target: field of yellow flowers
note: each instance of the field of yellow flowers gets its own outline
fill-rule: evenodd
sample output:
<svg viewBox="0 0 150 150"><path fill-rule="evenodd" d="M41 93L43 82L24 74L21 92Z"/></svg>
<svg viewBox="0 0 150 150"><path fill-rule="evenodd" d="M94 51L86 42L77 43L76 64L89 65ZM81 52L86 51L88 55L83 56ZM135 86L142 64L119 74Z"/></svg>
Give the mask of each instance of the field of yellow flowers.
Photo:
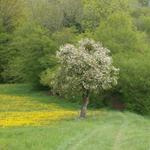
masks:
<svg viewBox="0 0 150 150"><path fill-rule="evenodd" d="M58 98L53 97L53 102L51 99L52 97L47 96L46 94L42 93L35 92L34 94L30 94L30 91L32 91L32 88L30 87L23 86L24 88L20 90L20 85L2 85L4 86L0 86L0 127L24 126L37 126L44 125L57 121L64 119L70 118L76 115L77 115L78 112L74 110L66 108L64 103L59 100L59 103L57 99ZM24 90L26 88L29 90ZM12 90L10 92L9 88L10 89Z"/></svg>

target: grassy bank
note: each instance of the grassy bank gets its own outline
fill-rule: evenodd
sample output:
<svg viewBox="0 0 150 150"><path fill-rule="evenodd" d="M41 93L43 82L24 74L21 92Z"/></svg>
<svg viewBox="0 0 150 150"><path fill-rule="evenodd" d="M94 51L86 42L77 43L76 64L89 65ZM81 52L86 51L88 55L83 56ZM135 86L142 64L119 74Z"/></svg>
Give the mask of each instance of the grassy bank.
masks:
<svg viewBox="0 0 150 150"><path fill-rule="evenodd" d="M132 113L126 112L122 112L103 110L90 110L88 116L87 120L79 120L77 116L79 112L79 106L57 98L48 96L46 93L33 90L31 86L25 85L5 85L0 85L0 143L0 150L68 150L112 150L150 150L150 120L141 116Z"/></svg>

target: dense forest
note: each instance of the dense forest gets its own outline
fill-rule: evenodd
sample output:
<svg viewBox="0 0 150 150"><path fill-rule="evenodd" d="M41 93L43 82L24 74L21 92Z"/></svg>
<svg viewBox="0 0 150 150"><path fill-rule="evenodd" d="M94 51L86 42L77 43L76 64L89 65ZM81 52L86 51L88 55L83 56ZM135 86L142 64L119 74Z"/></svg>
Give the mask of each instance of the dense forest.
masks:
<svg viewBox="0 0 150 150"><path fill-rule="evenodd" d="M137 112L141 114L150 115L150 0L0 0L0 83L29 83L38 88L45 88L49 89L51 94L56 94L72 101L79 101L81 96L80 92L71 91L71 89L66 91L61 90L61 86L59 90L53 91L53 83L59 64L56 56L56 52L60 46L67 43L74 44L83 38L89 38L102 43L104 47L108 48L111 52L115 66L120 69L118 85L108 91L91 92L91 105L95 107L111 106L114 101L120 102L129 110Z"/></svg>

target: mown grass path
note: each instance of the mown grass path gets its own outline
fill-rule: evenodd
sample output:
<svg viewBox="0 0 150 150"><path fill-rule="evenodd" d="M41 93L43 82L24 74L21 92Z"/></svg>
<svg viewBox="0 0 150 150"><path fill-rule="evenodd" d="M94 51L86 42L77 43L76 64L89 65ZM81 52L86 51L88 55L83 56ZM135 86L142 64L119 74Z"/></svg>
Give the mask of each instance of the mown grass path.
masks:
<svg viewBox="0 0 150 150"><path fill-rule="evenodd" d="M122 146L120 144L123 139L124 135L125 137L124 133L125 135L124 131L127 127L128 125L128 121L127 117L123 114L121 114L123 119L122 124L121 123L120 127L117 132L114 142L112 150L120 150L120 146Z"/></svg>
<svg viewBox="0 0 150 150"><path fill-rule="evenodd" d="M150 119L133 113L125 112L110 111L106 110L89 111L90 115L85 119L81 120L77 118L78 112L78 106L54 97L47 96L42 92L31 90L33 89L26 85L0 85L0 120L5 119L7 120L9 117L13 117L12 122L10 122L10 126L0 126L0 150L150 150ZM20 124L20 118L26 123ZM15 125L17 118L19 125ZM72 116L71 112L76 112ZM11 126L11 123L14 123L14 126ZM59 115L63 113L63 117ZM25 124L30 121L32 123ZM52 116L58 116L55 118Z"/></svg>
<svg viewBox="0 0 150 150"><path fill-rule="evenodd" d="M139 119L143 117L126 112L122 113L118 112L108 112L108 114L104 117L105 116L100 116L96 119L97 120L93 119L93 125L91 126L86 125L84 129L82 132L78 132L70 138L61 144L57 147L57 150L92 150L90 149L97 150L145 150L149 150L150 148L149 141L150 143L150 123L148 120L144 119ZM88 121L90 125L92 118L90 120L86 121L81 122L81 126L83 122L87 124ZM141 132L142 134L144 136L141 136ZM143 121L142 125L141 121ZM75 130L74 128L71 130ZM132 138L129 137L131 136Z"/></svg>

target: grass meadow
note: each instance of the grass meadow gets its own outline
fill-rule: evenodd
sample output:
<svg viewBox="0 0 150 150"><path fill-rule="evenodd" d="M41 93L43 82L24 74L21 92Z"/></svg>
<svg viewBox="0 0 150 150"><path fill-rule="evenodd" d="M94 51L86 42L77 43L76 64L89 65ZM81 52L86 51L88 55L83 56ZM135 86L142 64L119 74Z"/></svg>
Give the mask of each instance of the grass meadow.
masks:
<svg viewBox="0 0 150 150"><path fill-rule="evenodd" d="M95 110L90 109L88 112L88 117L85 119L78 119L80 105L55 97L50 96L46 93L41 91L41 92L34 90L31 86L27 85L19 84L5 84L0 86L0 150L150 150L150 119L136 114L124 111L124 112L103 109Z"/></svg>

